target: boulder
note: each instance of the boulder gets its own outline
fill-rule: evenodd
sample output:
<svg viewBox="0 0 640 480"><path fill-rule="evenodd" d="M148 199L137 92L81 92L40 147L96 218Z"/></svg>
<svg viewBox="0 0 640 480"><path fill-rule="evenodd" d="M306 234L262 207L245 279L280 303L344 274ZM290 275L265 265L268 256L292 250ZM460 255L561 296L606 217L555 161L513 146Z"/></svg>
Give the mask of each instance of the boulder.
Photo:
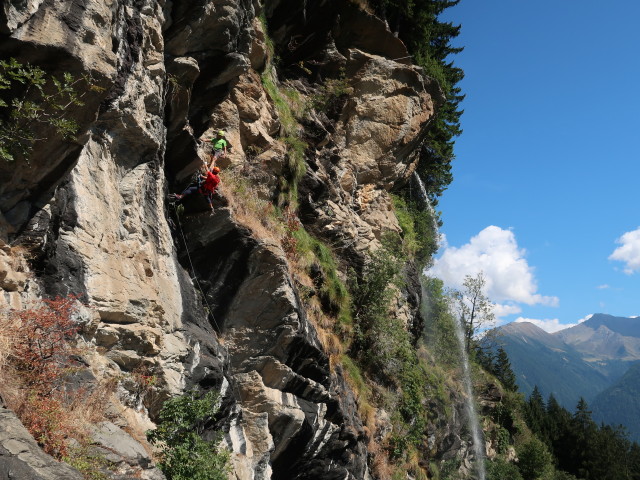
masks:
<svg viewBox="0 0 640 480"><path fill-rule="evenodd" d="M21 423L14 413L4 407L0 407L0 480L81 480L85 477L81 473L64 463L60 463L50 456L44 453L33 438Z"/></svg>

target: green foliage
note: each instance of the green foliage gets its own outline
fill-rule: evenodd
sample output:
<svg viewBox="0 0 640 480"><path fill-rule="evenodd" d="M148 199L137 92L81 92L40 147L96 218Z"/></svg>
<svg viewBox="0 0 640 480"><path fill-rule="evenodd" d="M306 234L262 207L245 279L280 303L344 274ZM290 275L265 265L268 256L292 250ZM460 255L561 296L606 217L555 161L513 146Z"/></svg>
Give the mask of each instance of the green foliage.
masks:
<svg viewBox="0 0 640 480"><path fill-rule="evenodd" d="M423 443L428 420L428 413L426 407L427 387L432 384L426 370L425 364L417 359L415 352L411 347L407 333L398 339L398 343L405 348L398 360L400 364L399 369L399 383L401 390L401 396L397 411L392 417L395 423L392 444L396 454L406 451L410 446L418 447Z"/></svg>
<svg viewBox="0 0 640 480"><path fill-rule="evenodd" d="M263 11L258 18L262 25L262 28L265 35L265 42L267 49L268 58L274 58L275 47L273 41L269 35L268 23L264 11Z"/></svg>
<svg viewBox="0 0 640 480"><path fill-rule="evenodd" d="M560 480L570 479L625 480L640 478L640 446L628 440L623 429L604 425L598 426L592 419L587 403L581 398L573 415L560 405L554 397L550 395L546 405L536 387L526 405L526 413L527 421L538 438L547 445L554 457L559 471L552 478ZM537 445L531 456L535 458L534 453L541 449Z"/></svg>
<svg viewBox="0 0 640 480"><path fill-rule="evenodd" d="M405 252L410 258L415 258L419 265L427 265L438 248L438 232L436 226L436 219L433 218L434 213L425 208L421 208L417 202L396 195L392 195L395 213L403 233L403 244Z"/></svg>
<svg viewBox="0 0 640 480"><path fill-rule="evenodd" d="M306 166L305 151L308 146L299 136L300 128L294 111L290 105L298 103L298 94L292 89L281 89L276 83L273 68L269 67L262 75L262 83L269 96L272 100L277 110L281 125L282 140L287 148L287 166L285 174L280 179L278 205L283 206L292 205L294 208L297 204L298 184L306 172Z"/></svg>
<svg viewBox="0 0 640 480"><path fill-rule="evenodd" d="M403 323L390 315L390 305L399 284L401 286L400 273L405 260L400 239L392 235L384 237L384 247L373 253L360 274L351 276L349 285L353 301L353 312L355 336L350 351L369 376L396 392L394 412L392 418L394 429L391 440L391 447L395 456L399 456L413 446L419 446L422 442L428 419L428 414L425 404L428 391L437 380L429 376L424 362L418 356L410 334Z"/></svg>
<svg viewBox="0 0 640 480"><path fill-rule="evenodd" d="M508 448L511 443L511 436L509 432L504 428L501 427L496 430L495 439L497 452L501 454L506 452Z"/></svg>
<svg viewBox="0 0 640 480"><path fill-rule="evenodd" d="M488 327L492 326L495 318L493 311L493 305L485 294L484 289L486 282L483 272L479 272L476 276L466 275L463 284L464 289L461 291L452 291L453 303L453 307L464 328L465 343L467 351L470 352L476 347L475 339L480 332Z"/></svg>
<svg viewBox="0 0 640 480"><path fill-rule="evenodd" d="M0 89L5 91L0 98L0 159L10 161L20 158L27 159L35 142L47 139L39 135L50 129L65 139L71 139L78 129L77 123L66 116L67 109L73 105L83 106L82 98L87 92L80 93L78 89L81 83L93 90L99 89L92 85L88 77L76 78L65 72L60 79L48 74L41 68L30 64L24 65L12 58L7 61L0 59Z"/></svg>
<svg viewBox="0 0 640 480"><path fill-rule="evenodd" d="M536 385L525 406L525 417L528 425L534 433L544 435L548 430L545 408L545 404L542 396Z"/></svg>
<svg viewBox="0 0 640 480"><path fill-rule="evenodd" d="M424 340L441 364L452 366L457 365L459 361L458 354L458 346L455 329L455 319L450 311L448 299L444 292L443 282L440 279L428 277L423 277L422 282L422 296L423 300L422 305L423 310L422 313L425 320L425 328L423 334Z"/></svg>
<svg viewBox="0 0 640 480"><path fill-rule="evenodd" d="M499 347L495 363L494 372L496 376L505 388L511 391L517 391L518 387L516 381L516 377L514 373L506 351L501 347Z"/></svg>
<svg viewBox="0 0 640 480"><path fill-rule="evenodd" d="M297 197L298 193L297 188L299 182L303 177L306 172L306 168L305 151L308 145L296 136L287 136L282 139L287 147L287 176L282 178L286 182L281 184L279 204L282 205L288 204L293 206L297 205Z"/></svg>
<svg viewBox="0 0 640 480"><path fill-rule="evenodd" d="M361 394L365 393L369 391L369 387L360 369L356 363L347 355L342 354L341 359L341 363L344 368L348 374L351 380L356 391Z"/></svg>
<svg viewBox="0 0 640 480"><path fill-rule="evenodd" d="M507 390L514 392L518 390L515 373L514 373L507 353L502 347L498 347L497 353L495 355L480 348L476 352L476 358L481 366L496 377Z"/></svg>
<svg viewBox="0 0 640 480"><path fill-rule="evenodd" d="M341 68L338 78L328 78L319 89L317 93L313 95L310 101L310 107L316 110L329 113L336 109L341 99L352 92L349 81L346 77L345 70Z"/></svg>
<svg viewBox="0 0 640 480"><path fill-rule="evenodd" d="M359 334L358 342L355 346L355 350L365 355L377 356L377 352L371 352L371 343L376 341L376 335L371 335L373 329L386 327L378 323L386 323L390 307L390 303L393 293L391 286L397 278L401 268L401 259L386 248L382 248L373 253L360 274L352 273L350 280L350 289L352 294L354 310L354 316Z"/></svg>
<svg viewBox="0 0 640 480"><path fill-rule="evenodd" d="M373 372L378 372L382 380L390 380L396 378L397 372L389 372L389 367L395 363L394 356L405 348L400 339L396 337L398 330L404 330L403 326L394 324L394 320L389 317L390 306L394 293L392 286L398 280L403 262L403 258L396 249L386 247L373 253L360 274L352 272L349 284L353 302L353 316L355 323L355 338L352 347L353 351L358 353L359 358Z"/></svg>
<svg viewBox="0 0 640 480"><path fill-rule="evenodd" d="M222 480L227 478L229 454L218 446L219 438L209 441L205 441L202 436L206 422L212 418L218 411L217 403L218 396L214 391L209 392L199 399L195 390L181 396L175 397L166 401L161 409L157 430L147 431L147 437L151 444L161 448L159 467L169 480Z"/></svg>
<svg viewBox="0 0 640 480"><path fill-rule="evenodd" d="M524 480L517 466L500 458L497 458L493 461L487 461L486 466L487 480Z"/></svg>
<svg viewBox="0 0 640 480"><path fill-rule="evenodd" d="M556 471L553 480L579 480L575 476L563 471Z"/></svg>
<svg viewBox="0 0 640 480"><path fill-rule="evenodd" d="M522 420L524 407L524 400L521 394L514 392L506 391L500 402L491 410L491 417L496 424L507 431L513 436L522 432L524 425Z"/></svg>
<svg viewBox="0 0 640 480"><path fill-rule="evenodd" d="M292 135L296 135L298 130L298 123L292 110L287 100L276 83L274 72L272 67L270 67L261 75L262 84L275 106L280 120L282 130L285 136Z"/></svg>
<svg viewBox="0 0 640 480"><path fill-rule="evenodd" d="M112 477L105 472L114 470L114 466L106 458L101 455L91 452L90 447L84 446L71 448L67 456L63 458L64 462L70 465L74 468L82 473L84 479L89 480L107 480Z"/></svg>
<svg viewBox="0 0 640 480"><path fill-rule="evenodd" d="M459 480L459 470L461 462L458 458L455 458L444 461L440 468L438 479L440 480Z"/></svg>
<svg viewBox="0 0 640 480"><path fill-rule="evenodd" d="M507 440L514 440L519 461L518 468L524 480L628 480L640 478L640 446L628 440L624 428L598 425L592 419L588 404L581 398L573 414L563 408L553 396L545 402L536 386L529 399L525 401L522 395L514 391L506 391L501 402L491 413L492 420L501 427L494 432L493 440L499 453L505 453L502 446L507 446ZM510 467L499 457L491 464L487 464L488 480L495 478L520 478L510 472ZM526 419L526 425L522 425L522 418Z"/></svg>
<svg viewBox="0 0 640 480"><path fill-rule="evenodd" d="M293 230L292 234L296 241L296 249L299 256L307 259L307 263L312 266L312 271L309 272L315 284L320 301L324 310L337 318L337 329L339 333L346 334L351 331L353 323L351 313L351 298L346 286L338 275L338 271L334 256L330 249L320 241L311 235L300 225L297 229Z"/></svg>
<svg viewBox="0 0 640 480"><path fill-rule="evenodd" d="M550 478L553 473L553 457L544 443L534 436L531 440L521 446L518 450L518 468L522 476L523 480L533 480L545 478Z"/></svg>

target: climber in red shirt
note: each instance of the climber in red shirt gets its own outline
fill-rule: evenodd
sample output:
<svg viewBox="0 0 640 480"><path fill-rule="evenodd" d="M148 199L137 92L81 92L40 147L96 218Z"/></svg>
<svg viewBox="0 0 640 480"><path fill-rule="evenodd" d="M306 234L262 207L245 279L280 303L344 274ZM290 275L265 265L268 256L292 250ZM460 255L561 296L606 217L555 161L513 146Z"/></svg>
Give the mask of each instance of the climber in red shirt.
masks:
<svg viewBox="0 0 640 480"><path fill-rule="evenodd" d="M221 171L218 167L214 166L211 170L203 168L203 172L199 179L198 184L189 186L180 194L176 194L172 197L176 199L176 204L181 204L185 197L196 192L203 194L207 200L212 211L215 211L212 202L213 196L220 182L220 178L217 174Z"/></svg>

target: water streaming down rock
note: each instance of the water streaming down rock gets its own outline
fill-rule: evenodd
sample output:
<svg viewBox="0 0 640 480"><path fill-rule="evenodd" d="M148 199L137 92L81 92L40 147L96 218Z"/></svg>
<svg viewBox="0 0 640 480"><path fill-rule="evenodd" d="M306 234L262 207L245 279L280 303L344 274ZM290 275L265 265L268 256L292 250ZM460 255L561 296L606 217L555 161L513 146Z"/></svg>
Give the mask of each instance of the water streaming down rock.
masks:
<svg viewBox="0 0 640 480"><path fill-rule="evenodd" d="M430 200L428 195L424 184L421 178L417 172L414 172L413 175L414 180L418 187L419 196L425 207L430 213L434 235L436 235L436 240L439 247L440 241L439 227L437 218L437 214Z"/></svg>
<svg viewBox="0 0 640 480"><path fill-rule="evenodd" d="M485 480L486 476L484 461L484 440L480 427L475 405L468 357L465 346L464 334L464 330L461 319L457 319L455 323L456 331L456 335L459 347L461 364L463 369L463 380L465 391L465 405L467 412L469 429L472 436L472 446L474 451L478 480ZM439 228L436 213L429 199L425 186L417 172L414 172L414 179L419 189L419 196L431 214L433 225L434 234L438 235L438 244L440 244ZM426 291L423 287L423 296L426 295Z"/></svg>
<svg viewBox="0 0 640 480"><path fill-rule="evenodd" d="M475 406L468 355L465 346L464 330L462 320L456 316L456 320L455 325L460 354L460 358L463 369L463 380L465 391L465 406L467 411L469 428L472 436L472 445L475 456L475 461L477 469L477 480L485 480L486 476L484 461L485 455L484 440Z"/></svg>

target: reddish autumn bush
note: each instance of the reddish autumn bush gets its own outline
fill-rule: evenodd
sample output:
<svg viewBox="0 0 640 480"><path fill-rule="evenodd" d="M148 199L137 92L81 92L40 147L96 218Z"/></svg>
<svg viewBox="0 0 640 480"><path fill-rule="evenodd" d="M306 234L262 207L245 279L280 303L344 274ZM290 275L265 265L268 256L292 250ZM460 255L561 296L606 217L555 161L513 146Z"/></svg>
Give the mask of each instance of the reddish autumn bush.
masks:
<svg viewBox="0 0 640 480"><path fill-rule="evenodd" d="M12 312L17 324L14 344L9 357L15 371L20 375L25 386L39 394L49 394L59 385L61 377L72 350L69 342L78 331L78 327L71 318L76 309L74 297L58 298L51 300L44 300L41 306Z"/></svg>
<svg viewBox="0 0 640 480"><path fill-rule="evenodd" d="M58 395L44 396L32 393L26 400L18 411L16 412L29 432L42 447L45 452L59 459L69 455L69 449L66 440L77 433Z"/></svg>
<svg viewBox="0 0 640 480"><path fill-rule="evenodd" d="M283 218L285 225L285 233L281 241L282 248L289 259L293 261L298 260L298 241L295 234L301 227L301 223L295 213L288 208L283 211Z"/></svg>
<svg viewBox="0 0 640 480"><path fill-rule="evenodd" d="M11 312L9 322L14 328L10 350L6 355L8 365L18 382L19 388L23 393L14 403L16 412L25 426L46 452L60 459L68 454L66 440L74 430L73 421L66 408L64 394L64 377L68 375L71 356L75 351L73 347L73 338L79 327L72 319L77 304L75 296L42 301L41 305Z"/></svg>

